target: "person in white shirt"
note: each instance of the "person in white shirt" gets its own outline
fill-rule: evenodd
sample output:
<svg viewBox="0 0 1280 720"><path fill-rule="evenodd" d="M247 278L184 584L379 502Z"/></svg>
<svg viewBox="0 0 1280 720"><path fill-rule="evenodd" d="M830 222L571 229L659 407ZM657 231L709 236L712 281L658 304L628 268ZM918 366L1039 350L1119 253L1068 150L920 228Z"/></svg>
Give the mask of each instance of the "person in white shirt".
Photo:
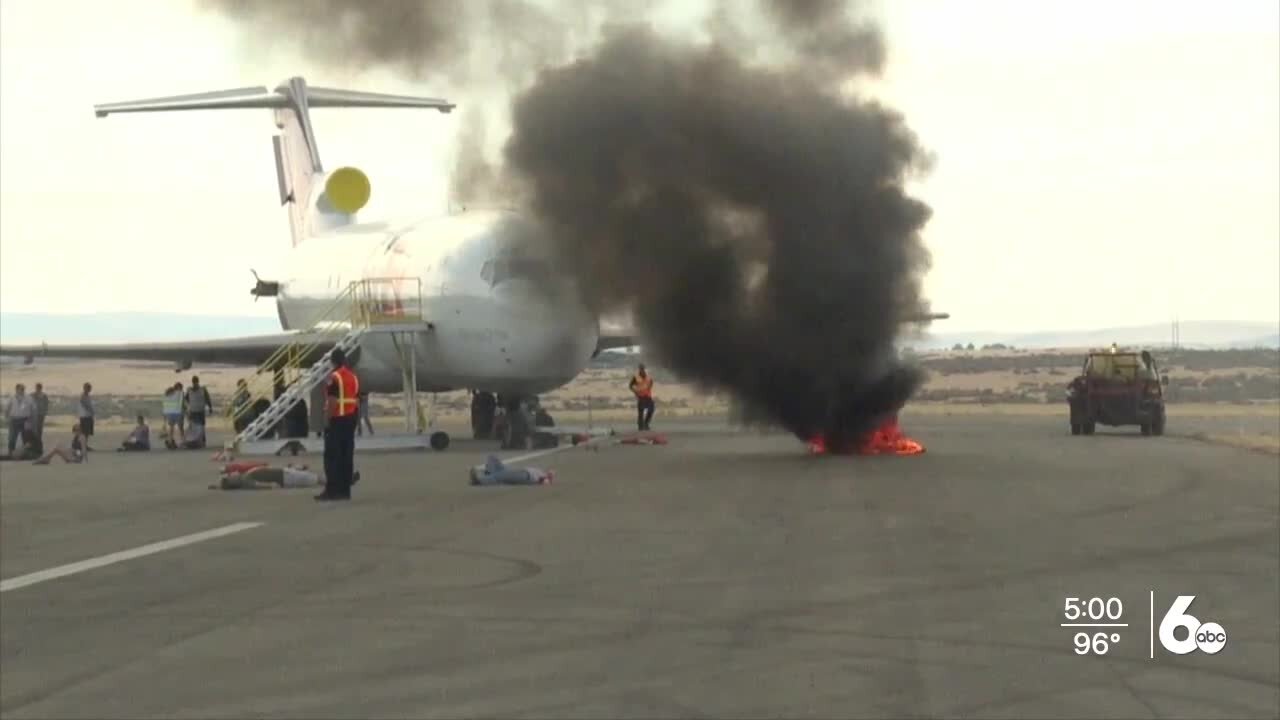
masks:
<svg viewBox="0 0 1280 720"><path fill-rule="evenodd" d="M34 430L35 414L35 404L32 398L26 394L24 384L19 383L15 387L15 393L6 404L5 413L8 424L8 456L13 457L18 440L26 428L30 427Z"/></svg>
<svg viewBox="0 0 1280 720"><path fill-rule="evenodd" d="M83 386L83 391L79 399L79 421L81 432L85 438L85 452L94 450L88 444L88 439L94 435L94 425L95 413L91 396L92 389L92 385L86 382Z"/></svg>

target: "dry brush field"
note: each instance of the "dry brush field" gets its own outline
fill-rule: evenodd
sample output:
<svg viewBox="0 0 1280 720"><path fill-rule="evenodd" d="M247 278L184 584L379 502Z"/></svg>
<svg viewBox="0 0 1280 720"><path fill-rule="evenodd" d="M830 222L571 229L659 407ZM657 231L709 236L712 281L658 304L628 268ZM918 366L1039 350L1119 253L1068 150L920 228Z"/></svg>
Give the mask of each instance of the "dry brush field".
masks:
<svg viewBox="0 0 1280 720"><path fill-rule="evenodd" d="M1163 371L1170 375L1170 432L1280 452L1280 350L1186 350L1156 354ZM912 402L912 412L959 414L1064 414L1065 386L1077 372L1083 356L1080 352L1019 351L945 351L915 357L928 371L928 380ZM187 384L194 373L210 388L216 403L224 408L237 379L252 373L252 369L208 366L176 374L168 363L89 361L39 361L30 365L0 364L0 384L7 396L16 382L24 382L29 389L41 381L52 400L50 428L68 427L82 383L93 382L100 428L127 427L137 413L158 417L163 388L179 380ZM562 422L630 419L632 404L627 382L637 356L605 354L567 386L542 396L542 403ZM728 408L728 398L680 381L662 368L651 368L656 378L655 394L662 414L669 417L723 416ZM438 394L436 407L442 421L465 423L470 401L465 391ZM397 426L401 413L398 396L373 396L375 423Z"/></svg>

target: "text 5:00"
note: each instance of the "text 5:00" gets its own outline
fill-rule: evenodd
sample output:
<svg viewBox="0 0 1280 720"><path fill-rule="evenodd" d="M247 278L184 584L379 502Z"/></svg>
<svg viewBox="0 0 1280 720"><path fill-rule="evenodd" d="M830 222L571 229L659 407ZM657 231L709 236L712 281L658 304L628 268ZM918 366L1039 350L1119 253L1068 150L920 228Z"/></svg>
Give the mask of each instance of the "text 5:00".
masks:
<svg viewBox="0 0 1280 720"><path fill-rule="evenodd" d="M1078 598L1065 598L1065 619L1076 620L1082 617L1095 621L1106 620L1118 620L1122 617L1123 608L1121 600L1117 598L1104 599L1095 597L1085 600Z"/></svg>

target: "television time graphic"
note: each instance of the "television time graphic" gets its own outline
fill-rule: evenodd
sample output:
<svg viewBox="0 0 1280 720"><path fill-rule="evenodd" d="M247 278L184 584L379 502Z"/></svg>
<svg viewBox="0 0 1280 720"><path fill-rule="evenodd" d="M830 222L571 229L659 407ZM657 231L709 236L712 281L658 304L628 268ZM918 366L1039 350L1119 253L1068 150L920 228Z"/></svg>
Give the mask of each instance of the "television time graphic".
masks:
<svg viewBox="0 0 1280 720"><path fill-rule="evenodd" d="M1221 624L1212 620L1204 622L1190 612L1197 595L1178 595L1161 615L1157 616L1155 591L1149 591L1149 658L1155 660L1156 638L1166 651L1175 655L1187 655L1198 651L1213 656L1225 648L1228 634ZM1064 597L1062 627L1073 630L1072 644L1075 654L1104 656L1120 643L1129 625L1124 616L1125 605L1120 597Z"/></svg>
<svg viewBox="0 0 1280 720"><path fill-rule="evenodd" d="M1098 597L1086 598L1066 597L1064 604L1064 616L1067 622L1060 623L1062 627L1074 629L1073 644L1075 653L1079 655L1106 655L1113 646L1121 641L1121 630L1128 627L1128 623L1122 621L1124 608L1123 602L1117 597L1102 598Z"/></svg>

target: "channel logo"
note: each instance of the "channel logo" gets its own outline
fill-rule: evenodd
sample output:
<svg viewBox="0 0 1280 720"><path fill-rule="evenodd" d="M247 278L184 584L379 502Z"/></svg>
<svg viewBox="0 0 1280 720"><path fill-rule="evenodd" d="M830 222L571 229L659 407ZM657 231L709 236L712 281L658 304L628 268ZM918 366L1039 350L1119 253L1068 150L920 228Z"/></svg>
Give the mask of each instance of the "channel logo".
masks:
<svg viewBox="0 0 1280 720"><path fill-rule="evenodd" d="M1162 619L1158 634L1161 645L1169 652L1180 655L1185 655L1198 650L1207 654L1217 654L1226 646L1227 635L1223 627L1215 622L1201 623L1199 619L1187 613L1195 598L1194 596L1178 596ZM1175 631L1180 628L1186 629L1186 635L1181 640L1175 635Z"/></svg>

